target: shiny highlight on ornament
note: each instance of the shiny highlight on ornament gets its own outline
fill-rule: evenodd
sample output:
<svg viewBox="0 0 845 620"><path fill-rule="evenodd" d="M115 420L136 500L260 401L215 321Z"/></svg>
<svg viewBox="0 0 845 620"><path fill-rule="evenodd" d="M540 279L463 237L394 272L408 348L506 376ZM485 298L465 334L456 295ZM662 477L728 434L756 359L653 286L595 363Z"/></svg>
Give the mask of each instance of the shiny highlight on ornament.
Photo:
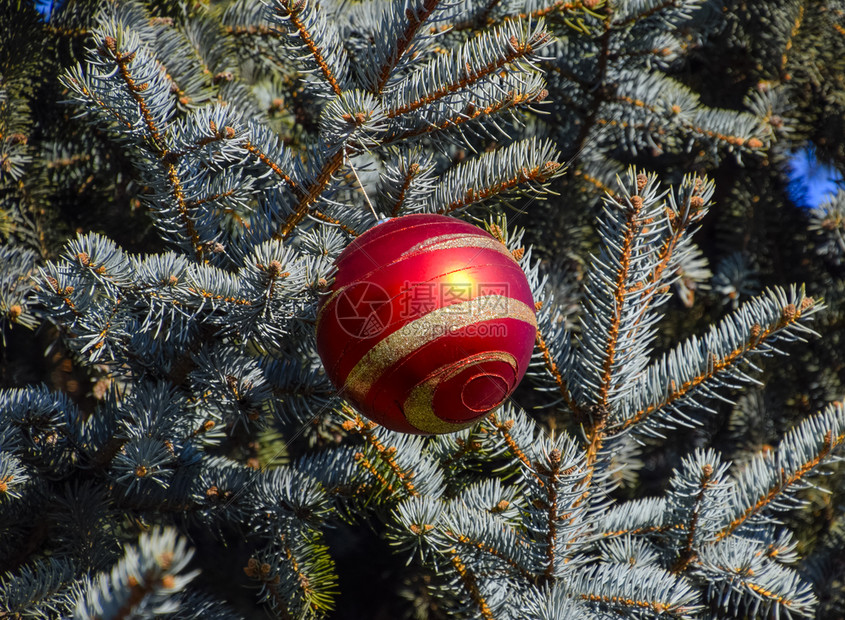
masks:
<svg viewBox="0 0 845 620"><path fill-rule="evenodd" d="M454 432L471 425L510 396L525 373L533 348L536 331L534 304L526 277L506 247L483 230L460 220L440 215L409 215L381 223L353 241L336 260L337 274L331 292L322 303L317 319L317 348L328 375L343 396L365 416L392 430L421 434Z"/></svg>

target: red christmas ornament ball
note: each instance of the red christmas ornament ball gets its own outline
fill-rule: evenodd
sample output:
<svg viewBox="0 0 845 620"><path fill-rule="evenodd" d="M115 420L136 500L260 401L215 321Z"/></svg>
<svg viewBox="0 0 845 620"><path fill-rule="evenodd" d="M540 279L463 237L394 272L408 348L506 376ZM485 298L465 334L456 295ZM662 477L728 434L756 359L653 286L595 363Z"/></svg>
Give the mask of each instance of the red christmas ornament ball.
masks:
<svg viewBox="0 0 845 620"><path fill-rule="evenodd" d="M504 245L482 229L452 217L419 214L394 218L378 225L356 238L338 257L336 278L330 292L321 305L317 320L317 349L333 385L366 417L390 429L415 434L447 433L465 428L502 403L511 394L524 375L532 353L536 331L534 302L525 274Z"/></svg>

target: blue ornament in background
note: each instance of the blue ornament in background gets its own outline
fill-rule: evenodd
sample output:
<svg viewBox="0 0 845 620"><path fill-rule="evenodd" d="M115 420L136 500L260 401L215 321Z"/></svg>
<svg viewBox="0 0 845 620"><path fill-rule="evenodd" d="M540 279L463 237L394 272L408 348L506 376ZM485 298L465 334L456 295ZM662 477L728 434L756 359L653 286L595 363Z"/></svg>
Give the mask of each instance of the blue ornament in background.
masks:
<svg viewBox="0 0 845 620"><path fill-rule="evenodd" d="M61 10L67 0L34 0L35 8L42 16L46 22L49 22L53 15L55 13Z"/></svg>
<svg viewBox="0 0 845 620"><path fill-rule="evenodd" d="M794 153L790 156L788 173L789 179L788 189L790 197L795 204L801 208L810 209L817 207L837 193L840 188L845 187L841 173L831 166L819 161L816 157L815 148L811 143Z"/></svg>

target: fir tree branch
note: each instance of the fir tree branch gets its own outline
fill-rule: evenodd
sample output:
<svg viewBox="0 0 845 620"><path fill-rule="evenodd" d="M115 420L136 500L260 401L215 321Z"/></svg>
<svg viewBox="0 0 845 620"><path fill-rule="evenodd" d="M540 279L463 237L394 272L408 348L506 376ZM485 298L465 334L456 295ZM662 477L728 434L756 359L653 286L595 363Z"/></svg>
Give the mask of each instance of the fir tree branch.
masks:
<svg viewBox="0 0 845 620"><path fill-rule="evenodd" d="M406 194L412 182L419 172L421 167L416 163L412 163L407 169L404 176L405 177L400 189L391 209L391 217L397 217L402 209L405 201Z"/></svg>
<svg viewBox="0 0 845 620"><path fill-rule="evenodd" d="M234 25L228 24L224 26L224 32L233 36L238 37L251 36L280 38L284 35L277 29L264 25L258 25L252 24L247 26L241 25Z"/></svg>
<svg viewBox="0 0 845 620"><path fill-rule="evenodd" d="M794 606L796 601L790 597L779 594L775 591L770 590L765 586L748 579L740 577L737 580L739 586L746 588L752 592L756 596L766 600L766 604L770 605L774 603L781 607L790 608Z"/></svg>
<svg viewBox="0 0 845 620"><path fill-rule="evenodd" d="M174 583L174 579L172 575L165 574L160 576L157 575L158 571L150 570L143 577L140 581L133 578L129 578L129 593L123 606L116 610L110 618L118 620L135 616L136 607L146 597L159 588L169 589L173 588Z"/></svg>
<svg viewBox="0 0 845 620"><path fill-rule="evenodd" d="M531 139L513 143L503 148L485 153L478 157L457 164L441 176L437 187L428 200L428 210L443 214L449 214L473 204L494 198L502 200L513 194L543 195L551 192L546 186L552 179L563 172L563 166L557 161L558 154L550 142Z"/></svg>
<svg viewBox="0 0 845 620"><path fill-rule="evenodd" d="M374 432L377 426L374 422L366 422L355 412L347 409L347 414L353 417L343 423L344 430L361 435L365 440L375 451L379 458L389 469L392 474L400 483L407 493L411 496L418 496L419 492L411 481L415 477L415 473L401 467L395 457L397 450L394 446L385 446L379 439ZM362 452L361 457L356 459L368 472L373 473L374 466L364 457ZM383 477L378 474L377 478L390 492L394 490Z"/></svg>
<svg viewBox="0 0 845 620"><path fill-rule="evenodd" d="M187 290L191 293L207 300L229 304L244 306L250 306L253 304L250 300L238 297L229 296L209 291L201 287L197 288L189 286Z"/></svg>
<svg viewBox="0 0 845 620"><path fill-rule="evenodd" d="M560 472L561 456L561 451L555 448L549 455L550 468L544 472L548 477L544 487L547 493L546 505L547 509L547 531L545 543L545 562L546 566L543 575L546 582L550 582L556 576L556 564L557 528L558 522L561 517L558 513L557 483Z"/></svg>
<svg viewBox="0 0 845 620"><path fill-rule="evenodd" d="M451 81L447 81L433 90L425 90L422 95L417 98L406 101L397 106L388 108L385 112L386 117L392 119L409 114L423 107L431 104L494 75L500 73L502 69L524 59L529 59L536 55L537 49L542 47L550 41L550 34L539 28L528 37L521 41L515 35L511 35L507 45L485 65L474 67L468 65ZM425 68L420 73L427 73L433 70Z"/></svg>
<svg viewBox="0 0 845 620"><path fill-rule="evenodd" d="M667 390L658 401L638 409L619 423L615 423L608 431L609 436L617 435L650 419L713 381L718 381L721 376L731 372L738 363L744 360L752 353L769 350L770 346L768 341L773 339L791 327L797 325L804 313L813 309L815 305L813 298L802 296L797 307L794 303L788 303L781 307L781 316L765 327L757 323L751 326L744 339L718 356L711 353L705 365L699 367L696 373L687 377L681 384L670 378Z"/></svg>
<svg viewBox="0 0 845 620"><path fill-rule="evenodd" d="M480 450L482 444L478 440L467 438L457 437L454 441L457 446L457 450L452 451L445 460L441 458L444 468L450 470L455 465L471 454L476 453Z"/></svg>
<svg viewBox="0 0 845 620"><path fill-rule="evenodd" d="M697 222L704 213L705 201L701 195L703 182L699 177L695 177L693 193L686 204L682 206L681 212L677 213L671 209L667 209L667 217L669 218L670 236L664 240L657 254L656 263L648 277L640 294L642 305L641 316L646 313L656 298L655 293L657 288L663 285L667 279L667 273L675 255L676 251L684 239L691 225ZM638 183L645 185L646 181L644 174L642 178L638 177Z"/></svg>
<svg viewBox="0 0 845 620"><path fill-rule="evenodd" d="M189 208L194 208L232 196L235 194L235 190L226 190L228 191L218 193L210 194L198 199L187 201L186 204ZM245 227L249 227L248 223L244 221L231 209L227 209L223 212L238 217L240 223L242 223Z"/></svg>
<svg viewBox="0 0 845 620"><path fill-rule="evenodd" d="M48 274L42 273L42 277L47 283L55 294L60 298L65 306L77 317L82 315L77 308L70 296L74 291L74 287L70 285L62 286L56 278Z"/></svg>
<svg viewBox="0 0 845 620"><path fill-rule="evenodd" d="M813 617L817 601L811 585L805 581L799 573L760 554L761 547L755 539L734 539L734 544L721 544L711 545L701 550L700 558L691 565L695 576L712 585L707 594L713 608L720 608L733 615L739 615L745 612L752 616L792 617L796 615Z"/></svg>
<svg viewBox="0 0 845 620"><path fill-rule="evenodd" d="M719 141L735 147L746 147L750 149L761 149L765 143L757 137L753 136L747 139L738 135L731 135L707 128L677 115L684 111L677 103L670 107L671 116L667 119L668 124L677 124L686 131L703 136L710 139ZM642 100L619 93L615 93L611 99L615 101L619 101L648 111L662 118L666 118L666 106L659 104L650 104ZM616 126L627 128L631 126L628 122L618 119L598 119L596 124ZM635 126L642 131L654 131L650 123ZM659 128L656 133L666 135L666 129Z"/></svg>
<svg viewBox="0 0 845 620"><path fill-rule="evenodd" d="M355 452L354 457L355 461L366 471L375 478L382 488L392 495L395 491L395 489L389 481L381 475L377 468L367 459L363 452Z"/></svg>
<svg viewBox="0 0 845 620"><path fill-rule="evenodd" d="M108 114L121 125L130 131L134 129L133 123L108 104L100 97L87 88L83 82L72 75L66 77L68 83L78 90L84 96L100 108L100 110Z"/></svg>
<svg viewBox="0 0 845 620"><path fill-rule="evenodd" d="M285 181L292 191L300 198L304 198L305 193L293 179L285 172L283 168L266 153L250 141L247 140L241 145L259 160L263 164L269 168L280 178Z"/></svg>
<svg viewBox="0 0 845 620"><path fill-rule="evenodd" d="M288 535L282 533L269 551L265 551L266 558L251 557L243 570L248 577L261 583L264 596L271 600L272 607L283 617L289 618L300 617L318 617L333 607L333 588L335 584L334 574L323 565L327 559L324 548L313 546L313 541L298 539L292 544L288 542Z"/></svg>
<svg viewBox="0 0 845 620"><path fill-rule="evenodd" d="M343 91L339 82L339 78L329 65L322 49L315 40L315 35L309 30L308 19L309 15L305 12L316 12L316 8L311 7L307 0L277 0L272 7L280 22L292 24L292 32L289 36L298 38L336 96L340 96Z"/></svg>
<svg viewBox="0 0 845 620"><path fill-rule="evenodd" d="M536 337L536 345L542 355L546 368L553 378L557 386L563 400L576 419L583 419L583 412L580 406L574 399L565 381L561 372L552 356L548 346L538 326ZM537 304L543 303L538 301Z"/></svg>
<svg viewBox="0 0 845 620"><path fill-rule="evenodd" d="M684 524L684 528L686 532L685 542L670 570L674 573L680 573L685 571L691 562L695 559L696 555L693 545L696 535L699 519L701 515L701 507L706 491L714 472L713 465L707 464L701 469L700 484L700 489L694 502L694 506L690 515L690 520L688 524Z"/></svg>
<svg viewBox="0 0 845 620"><path fill-rule="evenodd" d="M464 196L438 209L436 213L447 215L457 210L462 209L473 203L480 202L513 189L520 185L527 183L545 183L559 169L560 165L557 161L548 161L543 164L530 169L524 168L514 176L500 181L492 185L480 189L468 188Z"/></svg>
<svg viewBox="0 0 845 620"><path fill-rule="evenodd" d="M424 0L420 11L408 10L405 16L407 20L405 30L395 42L391 42L392 48L390 54L378 72L378 77L374 92L380 95L392 72L409 48L419 30L438 6L441 0Z"/></svg>
<svg viewBox="0 0 845 620"><path fill-rule="evenodd" d="M78 566L68 558L59 559L50 557L32 562L14 571L8 570L0 578L0 614L10 618L20 617L24 615L31 615L34 607L56 610L67 609L76 593L73 589ZM31 534L49 535L47 525L34 527ZM5 563L8 569L21 563L15 559L7 559ZM31 554L39 545L32 545L22 547Z"/></svg>
<svg viewBox="0 0 845 620"><path fill-rule="evenodd" d="M550 17L554 18L556 14L564 14L584 10L591 11L597 7L601 0L555 0L548 5L539 7L527 12L511 13L504 15L497 21L488 17L490 12L499 4L499 0L490 0L487 6L474 19L461 22L454 25L453 30L458 31L477 28L479 24L485 24L489 26L515 21L520 21Z"/></svg>
<svg viewBox="0 0 845 620"><path fill-rule="evenodd" d="M797 15L794 20L792 28L784 46L784 50L781 57L780 68L781 79L787 81L791 78L786 71L786 67L788 62L788 56L793 46L794 41L798 34L803 22L805 9L805 4L802 0L798 5L798 10Z"/></svg>
<svg viewBox="0 0 845 620"><path fill-rule="evenodd" d="M618 257L619 266L615 283L611 283L614 302L613 307L613 315L611 319L607 337L604 347L604 359L601 366L601 374L598 378L599 382L598 400L596 404L599 409L599 419L592 424L604 423L603 412L609 411L608 395L613 381L612 371L623 312L626 301L626 286L632 251L633 243L638 232L635 225L644 204L642 196L636 194L630 197L630 204L626 209L623 238ZM640 192L646 184L638 177L637 182L637 187Z"/></svg>
<svg viewBox="0 0 845 620"><path fill-rule="evenodd" d="M507 555L501 550L493 547L485 541L472 538L464 534L457 534L448 530L445 533L448 537L458 543L490 555L496 558L507 565L516 572L520 574L525 580L533 582L536 576L524 567L515 559Z"/></svg>
<svg viewBox="0 0 845 620"><path fill-rule="evenodd" d="M299 201L280 229L274 235L275 239L287 239L295 228L309 213L312 204L316 202L344 161L345 145L336 150L332 156L326 159L320 172L310 185L301 192Z"/></svg>
<svg viewBox="0 0 845 620"><path fill-rule="evenodd" d="M500 434L511 453L530 471L541 486L543 485L543 481L537 474L533 466L523 450L519 446L509 431L514 427L515 421L511 419L500 421L495 410L488 415L487 419L496 431Z"/></svg>
<svg viewBox="0 0 845 620"><path fill-rule="evenodd" d="M173 195L176 201L179 213L188 236L193 246L197 258L202 261L204 254L204 250L193 220L189 214L181 181L174 163L165 160L163 152L162 155L162 162L165 168L166 176L172 187Z"/></svg>
<svg viewBox="0 0 845 620"><path fill-rule="evenodd" d="M591 175L581 168L576 168L573 173L576 177L580 177L586 182L593 186L603 195L612 195L613 191L611 187L607 185L595 176Z"/></svg>
<svg viewBox="0 0 845 620"><path fill-rule="evenodd" d="M607 563L581 569L573 578L570 587L575 597L598 605L624 615L634 615L647 614L651 617L663 615L674 618L692 619L701 609L697 594L684 578L675 576L654 566L627 566L623 564Z"/></svg>
<svg viewBox="0 0 845 620"><path fill-rule="evenodd" d="M287 606L287 599L280 590L279 586L280 578L278 574L274 574L272 565L267 562L260 562L256 557L251 557L243 569L246 576L261 583L263 589L272 600L273 609L279 616L285 620L294 620Z"/></svg>
<svg viewBox="0 0 845 620"><path fill-rule="evenodd" d="M637 22L640 22L668 8L676 8L680 5L684 4L685 0L664 0L661 2L656 2L652 4L643 3L646 9L640 12L630 15L625 19L614 24L615 27L622 28L629 26Z"/></svg>
<svg viewBox="0 0 845 620"><path fill-rule="evenodd" d="M707 183L699 177L686 176L681 186L679 199L670 193L670 206L664 206L664 214L668 221L667 233L655 255L646 277L629 288L628 292L639 292L639 299L635 301L636 313L632 320L635 326L629 340L648 339L648 315L655 305L665 301L665 296L660 294L666 291L679 267L679 262L689 244L690 228L701 220L706 213L713 190L713 183ZM643 191L648 185L647 175L639 174L636 178L638 191ZM648 229L659 224L648 219L637 224L643 227L641 233L645 234ZM641 337L637 335L645 330Z"/></svg>
<svg viewBox="0 0 845 620"><path fill-rule="evenodd" d="M556 14L564 14L582 10L591 11L596 8L602 0L556 0L545 6L541 6L530 11L524 11L516 13L508 13L500 16L496 19L489 16L501 4L501 0L489 0L486 6L475 15L468 19L439 27L435 27L438 34L449 30L458 32L478 29L480 25L490 27L511 22L542 19L548 17L555 18Z"/></svg>
<svg viewBox="0 0 845 620"><path fill-rule="evenodd" d="M44 24L44 30L49 33L62 37L76 38L88 36L90 34L90 30L84 27L64 27L50 23Z"/></svg>
<svg viewBox="0 0 845 620"><path fill-rule="evenodd" d="M408 140L416 139L437 132L459 128L465 124L482 122L487 119L491 119L505 112L516 110L520 107L540 102L546 99L548 95L548 91L542 90L537 93L521 93L513 91L504 94L503 98L481 109L470 103L463 111L451 117L433 124L425 124L414 128L401 131L384 139L381 144L382 148Z"/></svg>
<svg viewBox="0 0 845 620"><path fill-rule="evenodd" d="M660 526L655 525L653 526L648 526L610 531L604 531L599 534L603 538L616 538L624 536L638 536L666 532L671 526L664 525Z"/></svg>
<svg viewBox="0 0 845 620"><path fill-rule="evenodd" d="M842 403L836 403L825 412L807 420L792 431L782 440L778 448L778 456L783 465L770 479L768 487L762 490L757 500L747 507L716 534L716 542L729 536L751 519L765 510L791 492L799 488L810 475L814 474L818 467L828 461L845 443L845 427ZM820 430L824 430L820 445L813 445L809 442L818 443L818 438L813 435ZM800 458L802 448L807 458L801 462L793 463L795 455ZM804 442L810 443L808 447ZM788 470L786 464L791 466Z"/></svg>
<svg viewBox="0 0 845 620"><path fill-rule="evenodd" d="M685 609L679 613L672 613L662 602L657 600L635 599L627 597L610 595L590 594L585 593L580 595L581 599L589 602L605 604L615 608L629 608L635 613L646 612L652 614L662 615L666 614L670 617L681 618L690 618Z"/></svg>
<svg viewBox="0 0 845 620"><path fill-rule="evenodd" d="M139 610L155 608L183 589L188 582L195 578L199 571L183 572L193 554L193 550L187 548L184 539L178 538L174 530L156 528L150 532L141 535L137 549L128 548L124 557L112 568L111 573L100 573L95 580L87 580L80 589L74 612L75 617L90 619L103 617L114 618L124 618L135 617Z"/></svg>
<svg viewBox="0 0 845 620"><path fill-rule="evenodd" d="M476 575L469 569L468 569L458 553L457 549L450 549L450 562L457 573L465 590L473 602L477 607L481 616L485 620L496 620L485 598L478 587Z"/></svg>
<svg viewBox="0 0 845 620"><path fill-rule="evenodd" d="M112 321L117 314L120 308L119 307L122 301L122 297L118 296L113 302L109 316L106 320L104 326L95 340L92 340L81 349L80 352L84 353L90 348L96 350L102 348L106 342L107 334L108 336L110 330Z"/></svg>
<svg viewBox="0 0 845 620"><path fill-rule="evenodd" d="M581 495L576 501L574 505L579 506L589 498L593 491L593 480L596 473L596 469L605 439L605 429L607 421L607 413L598 414L595 424L591 419L589 423L587 437L587 445L585 450L586 460L585 468L586 472L586 476L580 487L584 489Z"/></svg>
<svg viewBox="0 0 845 620"><path fill-rule="evenodd" d="M599 4L599 0L576 0L569 2L565 0L556 0L547 6L536 9L527 14L519 14L517 18L525 18L527 17L535 19L548 16L554 13L561 13L572 12L584 9L592 10Z"/></svg>
<svg viewBox="0 0 845 620"><path fill-rule="evenodd" d="M310 216L330 224L339 228L352 237L358 237L361 233L344 224L338 220L330 216L325 214L318 210L315 210L310 213Z"/></svg>
<svg viewBox="0 0 845 620"><path fill-rule="evenodd" d="M170 149L167 153L169 158L174 160L199 150L211 144L236 137L236 130L232 127L227 125L220 129L213 119L208 121L208 128L212 135L204 136L193 140L189 148L183 149L178 151Z"/></svg>
<svg viewBox="0 0 845 620"><path fill-rule="evenodd" d="M189 213L183 188L175 162L178 156L170 152L166 146L163 131L158 125L142 94L149 87L148 83L137 84L132 74L130 67L136 55L135 51L123 53L119 50L116 40L110 36L104 36L104 47L116 64L120 76L125 84L130 96L137 104L145 124L153 152L160 161L166 177L171 186L172 195L176 203L179 214L197 258L203 260L204 250L193 220Z"/></svg>
<svg viewBox="0 0 845 620"><path fill-rule="evenodd" d="M164 137L141 93L149 87L146 83L136 84L128 65L135 59L135 52L124 54L117 49L117 44L114 38L108 35L104 39L104 48L109 52L116 63L120 75L127 87L128 91L138 106L144 121L154 149L161 158L165 152Z"/></svg>
<svg viewBox="0 0 845 620"><path fill-rule="evenodd" d="M647 364L650 343L654 335L653 323L657 320L651 307L666 300L653 280L662 274L659 244L669 233L669 224L655 179L628 170L628 184L621 184L621 194L607 198L604 214L600 221L601 248L588 279L581 320L583 333L579 337L581 354L578 360L578 377L583 379L584 392L581 397L590 408L586 413L588 442L597 456L603 442L602 438L591 432L590 425L606 428L607 417L614 414L620 402L632 387L632 382Z"/></svg>

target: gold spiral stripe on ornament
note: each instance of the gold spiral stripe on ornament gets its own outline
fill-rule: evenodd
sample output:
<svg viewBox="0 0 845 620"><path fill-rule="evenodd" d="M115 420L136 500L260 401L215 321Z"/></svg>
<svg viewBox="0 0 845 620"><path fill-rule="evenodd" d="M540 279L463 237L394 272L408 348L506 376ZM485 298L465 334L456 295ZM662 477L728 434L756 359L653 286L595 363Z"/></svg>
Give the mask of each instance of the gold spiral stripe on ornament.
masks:
<svg viewBox="0 0 845 620"><path fill-rule="evenodd" d="M442 383L450 380L469 367L480 363L492 361L500 361L509 364L516 375L518 371L518 365L514 356L508 352L500 351L478 353L470 356L450 366L442 368L436 375L414 387L403 404L403 411L409 423L417 429L427 433L450 433L466 428L476 422L477 418L469 422L457 423L449 422L438 417L433 410L433 400L437 387Z"/></svg>
<svg viewBox="0 0 845 620"><path fill-rule="evenodd" d="M530 324L535 330L537 325L534 309L519 300L501 295L489 295L436 309L403 326L380 341L362 357L348 375L344 383L345 389L354 397L362 401L373 385L386 370L411 353L446 334L480 322L501 319L514 319Z"/></svg>
<svg viewBox="0 0 845 620"><path fill-rule="evenodd" d="M493 250L513 259L512 255L502 243L491 237L486 237L478 235L469 235L465 233L455 233L433 237L414 246L401 254L399 261L417 252L428 252L446 249L477 248L488 249Z"/></svg>

